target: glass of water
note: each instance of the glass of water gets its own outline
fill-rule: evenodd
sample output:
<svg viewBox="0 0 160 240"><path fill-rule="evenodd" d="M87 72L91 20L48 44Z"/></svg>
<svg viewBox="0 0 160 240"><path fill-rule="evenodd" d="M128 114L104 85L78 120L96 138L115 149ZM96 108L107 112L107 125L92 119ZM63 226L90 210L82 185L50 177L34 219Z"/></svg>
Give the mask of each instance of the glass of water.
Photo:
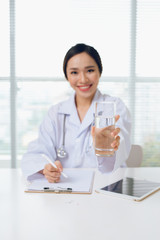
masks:
<svg viewBox="0 0 160 240"><path fill-rule="evenodd" d="M95 105L95 154L98 156L111 156L114 154L114 150L111 146L114 140L114 138L111 134L111 133L115 128L115 117L116 107L115 102L96 102Z"/></svg>

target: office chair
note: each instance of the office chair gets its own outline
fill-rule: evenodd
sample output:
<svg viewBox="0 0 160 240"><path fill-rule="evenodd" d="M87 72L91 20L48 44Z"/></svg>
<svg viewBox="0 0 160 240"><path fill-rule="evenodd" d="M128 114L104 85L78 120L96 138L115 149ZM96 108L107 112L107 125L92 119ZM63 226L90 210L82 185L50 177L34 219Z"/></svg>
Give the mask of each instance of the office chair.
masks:
<svg viewBox="0 0 160 240"><path fill-rule="evenodd" d="M126 161L127 167L140 167L143 159L143 150L141 146L139 145L132 145L131 148L130 154L127 160Z"/></svg>

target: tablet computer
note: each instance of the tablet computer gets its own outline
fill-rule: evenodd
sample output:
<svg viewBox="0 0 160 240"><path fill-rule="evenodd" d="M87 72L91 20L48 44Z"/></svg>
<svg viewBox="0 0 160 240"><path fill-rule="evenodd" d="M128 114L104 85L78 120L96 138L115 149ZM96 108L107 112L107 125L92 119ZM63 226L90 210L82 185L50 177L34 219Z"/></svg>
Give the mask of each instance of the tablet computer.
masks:
<svg viewBox="0 0 160 240"><path fill-rule="evenodd" d="M152 194L160 189L160 183L150 181L146 180L142 180L134 178L128 177L126 177L122 179L109 185L108 185L96 190L96 192L114 196L120 197L137 201L140 201Z"/></svg>

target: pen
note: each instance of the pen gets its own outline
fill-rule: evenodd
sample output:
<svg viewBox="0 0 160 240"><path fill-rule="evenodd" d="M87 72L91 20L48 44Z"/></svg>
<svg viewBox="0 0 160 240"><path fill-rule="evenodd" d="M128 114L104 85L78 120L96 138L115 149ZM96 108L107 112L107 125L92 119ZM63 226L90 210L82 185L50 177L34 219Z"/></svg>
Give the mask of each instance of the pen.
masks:
<svg viewBox="0 0 160 240"><path fill-rule="evenodd" d="M44 157L53 167L57 169L57 166L47 157L49 156L47 156L43 154L42 153L42 157ZM68 178L68 176L63 172L60 173L66 178Z"/></svg>

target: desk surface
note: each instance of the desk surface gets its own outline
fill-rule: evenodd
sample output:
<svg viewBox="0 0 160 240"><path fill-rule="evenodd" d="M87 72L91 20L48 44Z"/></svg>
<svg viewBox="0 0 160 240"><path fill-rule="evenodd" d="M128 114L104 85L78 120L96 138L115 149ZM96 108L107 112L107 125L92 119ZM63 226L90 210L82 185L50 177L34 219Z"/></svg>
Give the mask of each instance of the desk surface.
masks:
<svg viewBox="0 0 160 240"><path fill-rule="evenodd" d="M44 239L49 240L99 240L115 240L119 239L128 240L142 239L149 240L160 240L160 191L147 198L141 202L137 202L96 193L95 189L104 185L111 177L111 175L101 174L97 171L95 177L93 191L92 195L70 194L58 194L24 193L24 181L20 169L0 169L0 239L5 240L40 240ZM127 169L119 169L112 175L113 179L118 180L122 175L129 176L135 176L143 179L144 178L155 181L160 181L160 168L129 168Z"/></svg>

